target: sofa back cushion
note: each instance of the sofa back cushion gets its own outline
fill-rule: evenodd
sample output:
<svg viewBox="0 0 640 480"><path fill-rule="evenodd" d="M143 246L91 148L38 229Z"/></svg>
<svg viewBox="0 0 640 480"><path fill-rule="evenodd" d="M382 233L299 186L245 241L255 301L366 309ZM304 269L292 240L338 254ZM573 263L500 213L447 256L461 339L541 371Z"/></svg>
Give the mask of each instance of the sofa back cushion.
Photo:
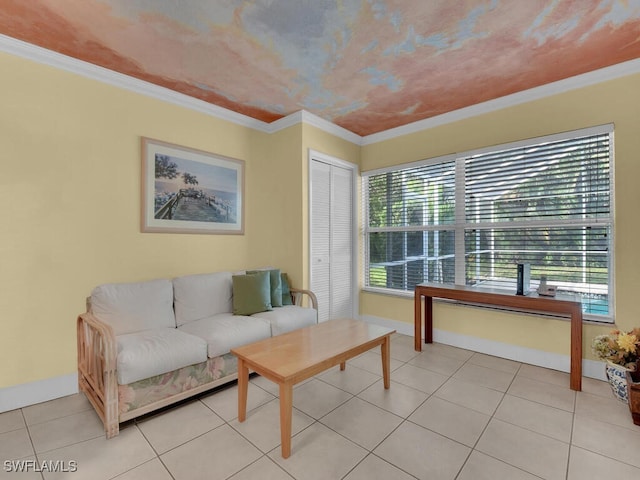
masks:
<svg viewBox="0 0 640 480"><path fill-rule="evenodd" d="M173 290L171 281L166 279L158 279L145 282L104 284L97 287L91 292L91 310L96 317L110 325L116 335L126 334L163 327L176 327L173 305Z"/></svg>
<svg viewBox="0 0 640 480"><path fill-rule="evenodd" d="M232 272L216 272L218 273L198 274L173 278L174 303L176 318L176 322L178 326L218 314L232 312Z"/></svg>

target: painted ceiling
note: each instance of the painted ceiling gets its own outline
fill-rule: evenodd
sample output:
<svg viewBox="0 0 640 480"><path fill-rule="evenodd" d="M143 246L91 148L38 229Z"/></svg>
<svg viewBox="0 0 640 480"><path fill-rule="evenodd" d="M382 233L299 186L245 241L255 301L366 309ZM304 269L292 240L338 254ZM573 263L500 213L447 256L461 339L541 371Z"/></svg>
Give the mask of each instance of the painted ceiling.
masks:
<svg viewBox="0 0 640 480"><path fill-rule="evenodd" d="M0 33L189 95L267 123L303 109L360 135L371 134L640 57L640 0L179 0L1 0L0 5Z"/></svg>

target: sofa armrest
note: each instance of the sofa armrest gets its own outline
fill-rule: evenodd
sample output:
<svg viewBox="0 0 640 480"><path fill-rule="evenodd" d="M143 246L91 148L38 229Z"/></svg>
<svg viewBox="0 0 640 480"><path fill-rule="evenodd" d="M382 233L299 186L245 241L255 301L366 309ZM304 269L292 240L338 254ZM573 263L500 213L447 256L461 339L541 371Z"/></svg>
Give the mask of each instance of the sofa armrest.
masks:
<svg viewBox="0 0 640 480"><path fill-rule="evenodd" d="M290 287L290 291L294 300L294 304L299 306L301 305L303 296L307 295L310 299L312 306L315 310L318 310L318 304L316 295L310 290L298 289Z"/></svg>
<svg viewBox="0 0 640 480"><path fill-rule="evenodd" d="M85 393L103 422L107 438L117 435L119 429L118 420L118 388L116 376L117 345L112 327L96 318L92 313L88 312L77 317L78 378L79 389Z"/></svg>

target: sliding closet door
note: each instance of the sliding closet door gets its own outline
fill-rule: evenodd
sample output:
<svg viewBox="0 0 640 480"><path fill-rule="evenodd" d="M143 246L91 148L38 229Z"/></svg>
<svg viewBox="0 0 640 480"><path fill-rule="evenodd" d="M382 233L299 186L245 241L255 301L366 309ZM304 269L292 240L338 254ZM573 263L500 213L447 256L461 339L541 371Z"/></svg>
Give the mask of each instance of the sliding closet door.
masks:
<svg viewBox="0 0 640 480"><path fill-rule="evenodd" d="M311 273L310 288L317 295L319 304L319 321L325 321L333 318L350 317L356 316L354 265L354 216L353 193L354 169L333 164L325 159L313 155L310 168L311 206L311 229L310 233Z"/></svg>

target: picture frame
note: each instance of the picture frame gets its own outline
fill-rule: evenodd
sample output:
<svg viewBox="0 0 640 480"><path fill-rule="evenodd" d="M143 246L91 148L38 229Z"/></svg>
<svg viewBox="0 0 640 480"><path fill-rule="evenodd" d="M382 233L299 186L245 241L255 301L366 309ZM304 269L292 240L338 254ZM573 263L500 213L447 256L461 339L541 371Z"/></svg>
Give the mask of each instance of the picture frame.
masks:
<svg viewBox="0 0 640 480"><path fill-rule="evenodd" d="M142 232L205 234L244 234L244 161L212 153L173 144L141 136L142 164L142 177L141 228Z"/></svg>

